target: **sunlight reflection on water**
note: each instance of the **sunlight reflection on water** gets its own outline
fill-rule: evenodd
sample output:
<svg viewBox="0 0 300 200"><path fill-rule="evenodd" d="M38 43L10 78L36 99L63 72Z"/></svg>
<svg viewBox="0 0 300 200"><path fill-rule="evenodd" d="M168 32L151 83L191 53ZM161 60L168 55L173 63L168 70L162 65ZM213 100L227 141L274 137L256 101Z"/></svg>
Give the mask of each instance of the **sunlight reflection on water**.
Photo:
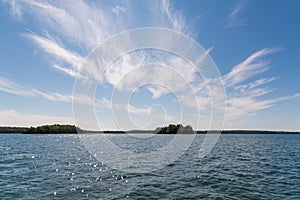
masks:
<svg viewBox="0 0 300 200"><path fill-rule="evenodd" d="M144 174L119 172L110 168L103 163L98 161L85 150L77 135L0 135L0 151L1 155L0 168L0 199L88 199L117 199L128 198L136 199L145 197L173 199L178 198L214 198L218 197L236 199L246 198L251 199L280 199L287 198L300 199L299 189L300 183L300 145L300 135L222 135L219 141L209 156L203 159L197 158L198 148L203 139L203 135L197 135L193 144L180 159L158 171ZM114 141L122 147L133 148L138 147L138 152L147 149L146 143L141 144L121 136L113 136ZM161 136L167 142L170 138ZM154 148L149 145L149 149Z"/></svg>

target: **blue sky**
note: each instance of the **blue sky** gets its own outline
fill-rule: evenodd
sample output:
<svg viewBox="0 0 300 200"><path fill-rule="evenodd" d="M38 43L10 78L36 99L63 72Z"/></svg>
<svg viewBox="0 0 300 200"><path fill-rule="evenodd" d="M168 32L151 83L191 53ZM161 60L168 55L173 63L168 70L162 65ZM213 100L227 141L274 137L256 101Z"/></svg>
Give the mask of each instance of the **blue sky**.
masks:
<svg viewBox="0 0 300 200"><path fill-rule="evenodd" d="M34 126L51 123L74 123L72 107L72 95L74 82L84 60L98 44L118 33L135 28L150 27L159 27L172 29L188 35L194 39L206 49L218 67L226 88L226 113L225 129L260 129L283 130L300 130L300 78L300 63L299 59L300 45L300 2L296 0L292 1L197 1L81 1L42 1L2 0L0 4L0 28L1 32L0 43L0 126ZM105 75L105 82L96 90L97 116L103 129L117 129L111 111L111 95L118 82L136 65L151 63L154 59L166 63L177 65L177 70L184 69L183 75L194 80L187 63L160 52L140 51L124 57L114 63ZM125 109L138 126L129 126L124 129L150 128L169 123L180 123L180 104L173 94L158 86L150 85L141 88L134 94L129 106ZM204 91L196 98L202 114L199 118L204 124L208 123L210 106L208 94ZM195 116L184 119L184 123L193 123ZM204 125L198 128L208 127Z"/></svg>

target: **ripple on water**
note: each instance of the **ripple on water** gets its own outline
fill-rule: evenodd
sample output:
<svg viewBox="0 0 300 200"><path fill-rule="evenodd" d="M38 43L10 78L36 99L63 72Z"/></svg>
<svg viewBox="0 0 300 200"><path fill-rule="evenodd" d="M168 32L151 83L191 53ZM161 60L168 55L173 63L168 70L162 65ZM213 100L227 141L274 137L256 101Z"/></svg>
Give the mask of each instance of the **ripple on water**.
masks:
<svg viewBox="0 0 300 200"><path fill-rule="evenodd" d="M209 156L203 159L197 157L200 144L203 138L197 136L190 149L180 159L160 170L146 174L128 174L116 171L105 165L105 161L99 162L85 150L77 137L68 135L63 136L5 135L0 135L0 191L0 199L88 199L126 199L139 199L145 197L155 199L180 199L184 198L191 199L300 199L300 144L300 135L222 135L219 141ZM123 146L127 143L134 144L123 137L114 136L114 140L118 140ZM147 141L143 145L147 148ZM158 139L163 140L164 136Z"/></svg>

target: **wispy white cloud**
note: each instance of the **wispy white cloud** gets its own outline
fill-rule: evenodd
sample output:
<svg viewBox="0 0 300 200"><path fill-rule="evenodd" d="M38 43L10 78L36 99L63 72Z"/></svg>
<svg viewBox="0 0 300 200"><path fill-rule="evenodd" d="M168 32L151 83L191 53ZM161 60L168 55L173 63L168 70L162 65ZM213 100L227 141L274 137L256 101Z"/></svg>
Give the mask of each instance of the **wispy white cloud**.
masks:
<svg viewBox="0 0 300 200"><path fill-rule="evenodd" d="M10 6L10 13L15 19L20 20L21 20L22 16L22 8L20 4L19 5L19 0L3 0L3 2L8 3Z"/></svg>
<svg viewBox="0 0 300 200"><path fill-rule="evenodd" d="M123 7L119 5L116 5L116 6L112 8L112 11L119 17L121 14L122 16L122 13L126 12L126 8Z"/></svg>
<svg viewBox="0 0 300 200"><path fill-rule="evenodd" d="M224 81L227 93L226 108L227 106L227 119L229 122L238 119L242 119L266 109L273 107L278 102L298 97L298 95L290 97L274 98L264 98L265 95L273 91L274 89L264 85L276 80L276 77L254 79L253 82L248 82L257 76L268 70L270 63L265 61L265 57L279 50L266 48L258 51L252 54L239 64L235 65L230 72L221 77ZM165 67L172 66L172 70L184 76L187 79L182 82L169 72L167 73L160 69L157 71L153 68L150 70L142 70L143 73L139 72L138 75L143 81L147 80L148 75L154 76L156 80L165 80L170 86L174 82L175 93L179 99L181 105L185 106L185 109L191 108L194 109L200 108L202 116L209 116L211 111L211 91L208 90L207 83L202 80L201 81L199 76L195 76L196 71L191 68L185 63L181 63L179 58L172 58L157 64ZM167 88L156 85L151 85L147 88L152 94L152 99L157 99L170 92ZM126 71L121 70L112 72L117 74L119 78L115 79L117 85L124 75L141 64L136 65L129 59L126 60L127 66ZM188 95L179 91L188 89L186 84L189 82L195 96ZM145 113L150 111L147 109L132 109L128 112L139 113ZM128 77L126 77L127 81L137 81L137 79L129 78L138 76L136 74L132 74ZM140 84L136 82L127 82L126 86L130 85L135 86ZM148 58L143 56L141 63L148 62ZM111 68L114 70L118 69L119 63L116 63L116 67ZM196 84L191 82L197 80ZM108 76L112 78L116 76Z"/></svg>
<svg viewBox="0 0 300 200"><path fill-rule="evenodd" d="M46 93L33 88L29 88L21 85L11 80L1 77L0 78L0 91L16 95L23 96L33 97L37 97L52 101L67 102L71 102L72 100L72 95L64 95L57 93Z"/></svg>
<svg viewBox="0 0 300 200"><path fill-rule="evenodd" d="M114 106L112 106L112 102L109 100L105 98L100 98L96 100L96 111L101 113L104 110L113 110L111 109L121 110L126 112L130 115L138 116L141 117L145 116L152 117L151 121L157 121L161 120L163 121L172 123L172 120L174 120L178 118L178 116L174 116L167 113L168 112L164 109L163 109L163 105L157 105L159 104L151 105L152 106L147 105L143 107L138 107L133 105L129 103L125 105L126 104L114 104ZM162 113L155 110L156 109L153 108L157 106L160 106L163 110L164 114L162 116Z"/></svg>
<svg viewBox="0 0 300 200"><path fill-rule="evenodd" d="M169 91L165 88L161 86L155 85L153 86L149 86L148 89L151 93L153 98L153 99L157 99L167 93L169 93Z"/></svg>
<svg viewBox="0 0 300 200"><path fill-rule="evenodd" d="M0 126L18 126L23 127L36 126L48 124L74 124L74 119L71 117L64 117L47 115L33 114L28 114L20 113L15 110L0 110Z"/></svg>
<svg viewBox="0 0 300 200"><path fill-rule="evenodd" d="M276 77L271 77L273 78L262 78L255 81L254 82L242 85L234 86L234 89L237 90L244 90L251 89L264 85L273 81L276 80Z"/></svg>
<svg viewBox="0 0 300 200"><path fill-rule="evenodd" d="M242 18L240 15L242 14L240 14L245 7L247 3L247 0L238 0L235 6L228 17L228 21L226 27L224 28L228 28L239 27L247 25L247 23L246 18Z"/></svg>
<svg viewBox="0 0 300 200"><path fill-rule="evenodd" d="M142 65L142 64L146 64L144 62L145 55L140 55L140 57L133 55L125 55L119 59L114 63L112 65L105 73L104 76L107 82L114 86L117 86L118 84L126 74Z"/></svg>
<svg viewBox="0 0 300 200"><path fill-rule="evenodd" d="M264 72L268 69L269 62L267 62L260 59L265 56L275 52L279 50L277 49L270 49L266 48L256 52L251 55L245 60L239 64L233 67L231 71L223 77L224 80L227 87L231 87L244 81L254 76Z"/></svg>
<svg viewBox="0 0 300 200"><path fill-rule="evenodd" d="M168 112L164 109L163 105L157 105L142 107L137 107L130 104L129 105L128 103L126 111L127 110L129 114L133 114L139 116L143 116L147 115L152 118L151 119L152 122L159 121L163 123L173 123L171 122L178 118L178 116L174 116L167 113ZM154 108L155 106L159 106L163 111L163 113L160 112L160 110L155 110Z"/></svg>
<svg viewBox="0 0 300 200"><path fill-rule="evenodd" d="M257 97L262 96L271 92L275 89L273 89L262 86L273 81L277 79L274 77L268 79L266 78L262 78L255 81L247 84L239 85L233 87L233 92L232 92L235 96L239 95L240 96L248 96Z"/></svg>
<svg viewBox="0 0 300 200"><path fill-rule="evenodd" d="M174 8L170 3L170 1L166 0L162 0L161 3L161 7L162 13L164 13L172 27L174 29L181 32L186 32L187 30L187 25L185 20L181 12L175 9Z"/></svg>
<svg viewBox="0 0 300 200"><path fill-rule="evenodd" d="M139 108L134 106L130 104L129 105L128 103L127 108L126 110L130 113L138 115L150 114L151 109L152 108L148 106L145 108Z"/></svg>
<svg viewBox="0 0 300 200"><path fill-rule="evenodd" d="M264 99L264 95L271 93L275 89L264 86L269 83L276 80L276 77L266 78L260 78L249 83L249 79L261 74L267 70L270 63L263 60L264 57L279 50L277 49L263 49L256 52L251 55L241 63L233 67L231 71L223 77L227 91L227 100L226 104L227 112L227 119L229 122L238 119L244 118L251 115L258 113L258 112L272 107L279 102L288 100L299 97L298 94L291 96L286 96L275 98L269 97Z"/></svg>
<svg viewBox="0 0 300 200"><path fill-rule="evenodd" d="M47 53L66 63L70 65L73 69L66 68L55 64L53 65L55 68L60 70L70 75L74 76L74 72L75 74L79 69L80 71L81 64L83 63L84 59L79 55L75 52L70 51L65 48L62 46L56 41L50 38L44 37L39 36L35 34L25 34L25 36L31 39L42 49Z"/></svg>
<svg viewBox="0 0 300 200"><path fill-rule="evenodd" d="M128 29L139 27L139 22L135 20L140 19L132 9L130 4L125 1L118 5L107 3L101 3L93 4L82 0L74 1L69 0L61 1L41 1L31 0L25 1L22 0L18 1L6 1L12 8L13 15L21 15L24 13L35 18L39 24L39 28L36 32L47 30L47 36L42 36L30 33L24 35L33 41L48 54L56 57L56 63L51 63L55 68L73 77L75 72L79 70L82 63L82 57L84 57L98 44L115 34ZM171 28L179 31L187 33L189 29L187 24L181 12L178 11L166 0L159 2L146 4L147 9L151 12L151 17L148 22L144 20L143 23L152 26L159 26L167 28ZM76 47L81 50L81 53L68 50L66 46ZM71 69L63 63L71 65L75 69ZM137 25L130 23L131 21L135 21ZM118 17L122 14L127 17ZM56 36L54 40L52 36Z"/></svg>
<svg viewBox="0 0 300 200"><path fill-rule="evenodd" d="M67 75L77 78L75 77L80 77L80 76L79 72L76 71L72 69L65 67L59 66L61 65L54 64L53 67L58 70L67 74Z"/></svg>
<svg viewBox="0 0 300 200"><path fill-rule="evenodd" d="M23 34L45 52L47 56L51 55L51 64L55 69L72 77L77 76L86 55L97 45L113 35L131 28L136 28L142 25L170 28L190 35L194 35L183 14L175 8L169 1L165 0L154 3L145 3L152 18L148 21L139 22L140 16L136 16L130 3L123 1L116 5L111 3L105 4L100 2L96 5L91 2L80 0L75 1L71 0L38 1L34 0L3 0L10 5L12 15L19 19L30 15L39 25L34 28L36 33ZM147 51L123 56L105 72L104 79L115 88L126 74L136 69L140 66L154 63L171 70L175 73L181 74L183 78L175 78L169 73L163 73L159 70L144 70L127 80L127 85L135 86L139 84L134 78L138 76L142 80L151 80L148 76L154 76L157 81L166 82L178 93L182 104L189 108L199 107L204 113L209 115L211 99L206 84L200 77L197 71L180 58L156 54L153 56ZM222 76L226 86L228 98L226 102L228 120L233 120L251 115L265 109L270 108L281 101L300 97L298 95L276 98L263 98L267 94L274 90L265 86L277 78L262 78L251 81L254 77L260 75L268 69L270 63L263 60L264 57L278 50L267 48L254 53L239 64L234 66L230 72ZM28 88L8 79L0 77L0 90L12 94L46 99L52 101L69 102L73 101L71 95L64 95L57 93L43 92L33 88ZM246 25L246 19L241 16L247 2L238 0L236 5L233 9L228 18L227 28L242 26ZM95 104L100 108L111 109L111 102L107 99L103 98L95 101L89 97L78 95L74 100L83 104ZM149 86L148 89L151 93L153 99L157 99L170 92L167 88L156 86ZM123 108L129 112L138 115L145 114L151 111L150 107L137 108L131 105ZM196 97L184 93L188 83ZM211 48L199 58L199 62L208 55ZM91 74L98 74L95 69L89 69ZM169 115L168 120L175 119ZM16 111L5 111L12 114Z"/></svg>
<svg viewBox="0 0 300 200"><path fill-rule="evenodd" d="M235 120L242 117L244 118L251 115L256 114L260 111L263 110L273 107L276 103L293 99L298 98L300 97L300 93L294 95L281 97L270 99L260 100L256 98L256 95L252 96L233 97L227 100L227 117L229 121Z"/></svg>
<svg viewBox="0 0 300 200"><path fill-rule="evenodd" d="M185 86L189 83L194 81L198 81L196 73L197 69L189 63L182 59L172 54L164 52L157 52L149 50L144 51L138 51L122 57L110 66L110 68L106 71L104 75L106 80L115 87L119 86L119 89L132 89L140 84L144 85L147 81L151 82L162 83L168 83L166 84L172 88L168 88L157 85L150 85L146 88L151 92L153 98L157 99L166 94L172 92L170 89L174 89L173 93L174 92L182 91L186 90ZM121 82L122 79L126 79L126 81ZM123 88L124 85L128 88Z"/></svg>
<svg viewBox="0 0 300 200"><path fill-rule="evenodd" d="M107 109L111 110L112 108L112 102L110 101L106 98L102 98L104 97L97 99L96 100L96 108L99 108L99 110L103 109Z"/></svg>
<svg viewBox="0 0 300 200"><path fill-rule="evenodd" d="M23 2L29 5L33 6L39 9L46 10L50 12L52 12L58 14L64 14L65 12L65 10L59 8L47 3L43 3L38 1L32 0L19 0L21 1L25 1Z"/></svg>
<svg viewBox="0 0 300 200"><path fill-rule="evenodd" d="M68 94L64 94L53 92L45 92L38 90L34 88L30 88L19 84L13 81L6 78L0 77L0 91L7 93L16 95L21 96L31 97L35 97L43 99L50 101L63 102L68 103L72 103L72 101L83 105L94 105L95 101L93 98L89 97L89 96L77 94L75 95ZM103 106L104 104L99 101L96 101L98 103L95 103Z"/></svg>
<svg viewBox="0 0 300 200"><path fill-rule="evenodd" d="M65 1L40 1L31 0L27 1L18 1L19 5L23 7L22 12L33 17L37 17L37 22L40 23L40 29L45 30L70 42L79 45L83 45L82 48L87 46L92 47L97 44L95 44L95 38L96 40L103 35L104 30L100 31L91 27L89 23L85 23L92 19L94 23L99 23L99 25L105 25L103 15L102 17L103 10L94 8L81 0L75 2L67 0ZM68 6L71 4L72 2L72 6Z"/></svg>

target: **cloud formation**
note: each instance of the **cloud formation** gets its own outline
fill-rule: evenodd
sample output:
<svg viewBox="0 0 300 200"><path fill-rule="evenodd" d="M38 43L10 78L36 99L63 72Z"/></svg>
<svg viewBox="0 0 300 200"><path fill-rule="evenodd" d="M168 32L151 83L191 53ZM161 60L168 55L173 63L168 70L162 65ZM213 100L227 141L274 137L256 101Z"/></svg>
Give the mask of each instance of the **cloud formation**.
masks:
<svg viewBox="0 0 300 200"><path fill-rule="evenodd" d="M53 68L72 77L77 77L86 56L97 45L113 35L129 29L147 26L153 26L169 28L192 36L194 31L190 27L182 12L175 9L168 0L158 1L154 3L143 2L150 17L143 21L139 21L139 14L128 1L122 1L117 4L98 2L97 6L93 2L66 0L43 1L29 0L12 1L4 0L10 7L12 15L20 21L28 16L34 17L39 25L32 31L22 34L43 51L45 55L51 57L51 64ZM183 79L176 79L169 73L161 73L155 70L140 70L136 76L143 77L145 81L150 76L155 76L156 80L163 80L175 87L182 105L190 109L198 108L209 118L211 98L206 84L197 70L182 59L173 55L169 55L147 51L140 51L128 55L124 55L109 67L102 79L115 88L125 76L140 66L154 63L161 66L168 68L181 75ZM273 98L266 98L265 96L274 90L266 85L277 79L273 77L261 77L269 68L271 62L265 61L265 57L276 52L278 49L266 48L255 52L239 64L235 65L229 73L222 75L227 94L227 120L231 121L252 115L262 110L270 108L278 102L296 98L300 95ZM68 94L64 95L57 93L45 92L32 88L28 88L6 78L0 77L0 91L23 96L43 98L51 101L72 102L72 96ZM228 18L227 28L237 27L246 25L246 20L240 16L246 5L247 1L238 1ZM95 101L85 96L76 96L74 101L90 104L96 102L97 108L111 109L110 99L102 97ZM158 100L171 92L167 88L156 85L149 85L148 89L153 100ZM140 107L132 105L123 108L129 112L136 115L144 114L151 111L150 106ZM195 94L195 98L184 93L186 86L187 82ZM134 79L127 79L127 85L139 85ZM200 62L209 54L210 48L205 55L201 55ZM91 74L97 74L94 69L90 69ZM168 116L168 120L172 120L174 116ZM200 116L191 116L191 120Z"/></svg>
<svg viewBox="0 0 300 200"><path fill-rule="evenodd" d="M268 78L264 77L253 81L248 82L252 78L268 70L270 63L265 61L264 57L278 51L278 49L270 49L266 48L258 51L252 54L247 58L239 64L233 67L231 71L223 76L224 81L227 89L227 103L226 101L227 109L227 120L232 121L242 117L246 117L255 114L260 111L273 107L277 102L283 101L291 99L298 97L298 95L282 97L274 98L262 98L267 94L274 90L264 86L277 79L274 77Z"/></svg>
<svg viewBox="0 0 300 200"><path fill-rule="evenodd" d="M226 29L231 28L237 27L246 26L247 24L246 18L242 18L240 13L242 12L245 7L247 3L247 0L238 0L236 4L232 10L229 16L228 17L228 21L226 26L225 27Z"/></svg>
<svg viewBox="0 0 300 200"><path fill-rule="evenodd" d="M21 96L36 97L52 101L65 102L72 102L72 95L65 95L57 93L49 93L43 92L33 88L29 88L21 85L13 81L3 77L0 77L0 91L12 94Z"/></svg>
<svg viewBox="0 0 300 200"><path fill-rule="evenodd" d="M29 114L20 113L15 110L0 110L0 118L1 126L16 126L21 127L36 126L50 124L74 124L74 119L71 117L64 117L47 115Z"/></svg>
<svg viewBox="0 0 300 200"><path fill-rule="evenodd" d="M279 50L277 49L270 49L266 48L258 51L249 56L248 58L239 64L233 67L231 71L223 77L224 80L227 86L230 87L234 86L237 84L241 83L246 80L256 75L260 74L264 72L268 69L269 62L267 62L261 59L262 58L275 52Z"/></svg>

